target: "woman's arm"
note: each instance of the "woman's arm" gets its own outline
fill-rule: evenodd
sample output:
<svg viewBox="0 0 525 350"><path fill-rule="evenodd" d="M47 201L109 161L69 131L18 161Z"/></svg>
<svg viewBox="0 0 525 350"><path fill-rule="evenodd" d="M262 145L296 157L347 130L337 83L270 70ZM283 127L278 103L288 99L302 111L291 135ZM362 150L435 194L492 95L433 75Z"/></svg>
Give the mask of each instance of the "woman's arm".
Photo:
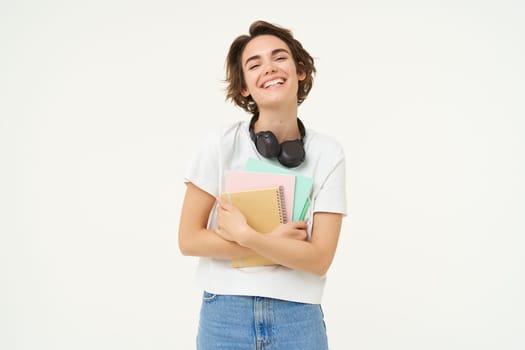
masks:
<svg viewBox="0 0 525 350"><path fill-rule="evenodd" d="M219 200L220 205L218 215L218 232L224 239L232 241L289 268L301 270L324 276L330 266L334 257L342 223L342 214L322 212L315 213L313 218L312 237L311 241L306 241L280 236L260 234L247 225L243 215L238 209L224 201Z"/></svg>
<svg viewBox="0 0 525 350"><path fill-rule="evenodd" d="M249 248L241 246L235 242L227 240L222 237L212 230L208 230L207 226L210 212L217 199L191 183L187 183L187 187L182 209L179 226L179 248L182 254L191 256L210 257L220 259L232 259L245 257L257 254ZM306 240L306 224L303 222L295 222L281 225L266 236L282 237L286 237L293 240Z"/></svg>
<svg viewBox="0 0 525 350"><path fill-rule="evenodd" d="M180 218L179 229L179 248L182 254L191 256L210 257L221 259L229 259L245 257L254 254L249 248L243 247L236 243L224 239L215 232L207 229L209 215L217 199L191 183L187 183L187 187Z"/></svg>

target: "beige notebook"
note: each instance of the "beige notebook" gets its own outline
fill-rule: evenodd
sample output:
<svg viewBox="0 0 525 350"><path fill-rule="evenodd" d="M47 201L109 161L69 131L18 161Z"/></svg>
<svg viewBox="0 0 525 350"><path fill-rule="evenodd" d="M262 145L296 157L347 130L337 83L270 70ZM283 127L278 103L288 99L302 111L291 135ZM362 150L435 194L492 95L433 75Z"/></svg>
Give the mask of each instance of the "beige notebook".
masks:
<svg viewBox="0 0 525 350"><path fill-rule="evenodd" d="M286 222L286 211L284 204L283 188L281 186L269 188L236 192L223 192L220 197L227 201L239 209L245 216L248 224L255 230L261 233L267 233L272 231L281 224ZM245 267L256 266L277 265L269 259L258 255L246 257L237 259L232 259L231 263L232 267Z"/></svg>

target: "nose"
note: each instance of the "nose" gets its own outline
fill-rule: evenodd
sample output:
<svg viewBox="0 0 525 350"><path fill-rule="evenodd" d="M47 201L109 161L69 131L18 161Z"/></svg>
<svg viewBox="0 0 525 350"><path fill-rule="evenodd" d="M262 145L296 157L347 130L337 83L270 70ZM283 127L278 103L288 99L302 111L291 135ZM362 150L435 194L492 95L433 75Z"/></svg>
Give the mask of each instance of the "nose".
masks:
<svg viewBox="0 0 525 350"><path fill-rule="evenodd" d="M266 65L265 70L265 75L268 75L272 73L276 72L276 68L273 63L274 62L270 62Z"/></svg>

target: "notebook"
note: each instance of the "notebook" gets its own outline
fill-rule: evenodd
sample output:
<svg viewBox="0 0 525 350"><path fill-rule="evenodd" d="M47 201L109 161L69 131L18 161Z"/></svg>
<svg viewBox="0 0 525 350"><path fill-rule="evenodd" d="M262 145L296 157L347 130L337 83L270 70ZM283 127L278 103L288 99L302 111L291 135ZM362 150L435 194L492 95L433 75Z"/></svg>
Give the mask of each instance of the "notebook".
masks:
<svg viewBox="0 0 525 350"><path fill-rule="evenodd" d="M283 187L273 187L269 188L235 192L223 192L220 197L227 201L236 207L243 213L247 220L248 225L260 233L267 233L272 231L279 225L285 222L286 218L283 196ZM254 266L277 265L274 262L262 256L255 255L238 259L232 259L231 264L232 267L247 267Z"/></svg>
<svg viewBox="0 0 525 350"><path fill-rule="evenodd" d="M296 176L292 220L293 221L300 221L304 220L305 215L310 203L309 197L313 187L313 179L307 176L302 175L287 169L262 161L255 159L249 159L245 168L247 171L272 173L277 174L291 174Z"/></svg>
<svg viewBox="0 0 525 350"><path fill-rule="evenodd" d="M225 175L225 192L235 192L281 186L283 187L284 205L286 217L285 223L292 218L295 187L296 180L294 175L288 174L277 174L260 172L238 171L228 171Z"/></svg>

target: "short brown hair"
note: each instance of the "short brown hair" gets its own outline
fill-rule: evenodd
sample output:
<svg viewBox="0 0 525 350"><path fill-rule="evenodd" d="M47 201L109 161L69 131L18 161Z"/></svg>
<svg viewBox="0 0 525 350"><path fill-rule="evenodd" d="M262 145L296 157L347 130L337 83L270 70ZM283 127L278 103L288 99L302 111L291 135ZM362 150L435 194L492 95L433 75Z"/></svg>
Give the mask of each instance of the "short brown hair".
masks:
<svg viewBox="0 0 525 350"><path fill-rule="evenodd" d="M252 23L249 29L249 35L242 35L236 38L231 45L226 60L226 72L227 94L226 99L230 100L248 112L253 113L258 112L258 108L255 102L251 96L243 97L240 91L246 88L244 76L242 69L242 54L247 44L255 37L261 35L272 35L277 37L286 43L290 49L298 72L306 74L305 80L299 81L297 96L299 105L305 100L312 87L313 81L313 76L316 71L313 58L303 47L301 43L294 38L291 31L276 25L263 21L257 21Z"/></svg>

